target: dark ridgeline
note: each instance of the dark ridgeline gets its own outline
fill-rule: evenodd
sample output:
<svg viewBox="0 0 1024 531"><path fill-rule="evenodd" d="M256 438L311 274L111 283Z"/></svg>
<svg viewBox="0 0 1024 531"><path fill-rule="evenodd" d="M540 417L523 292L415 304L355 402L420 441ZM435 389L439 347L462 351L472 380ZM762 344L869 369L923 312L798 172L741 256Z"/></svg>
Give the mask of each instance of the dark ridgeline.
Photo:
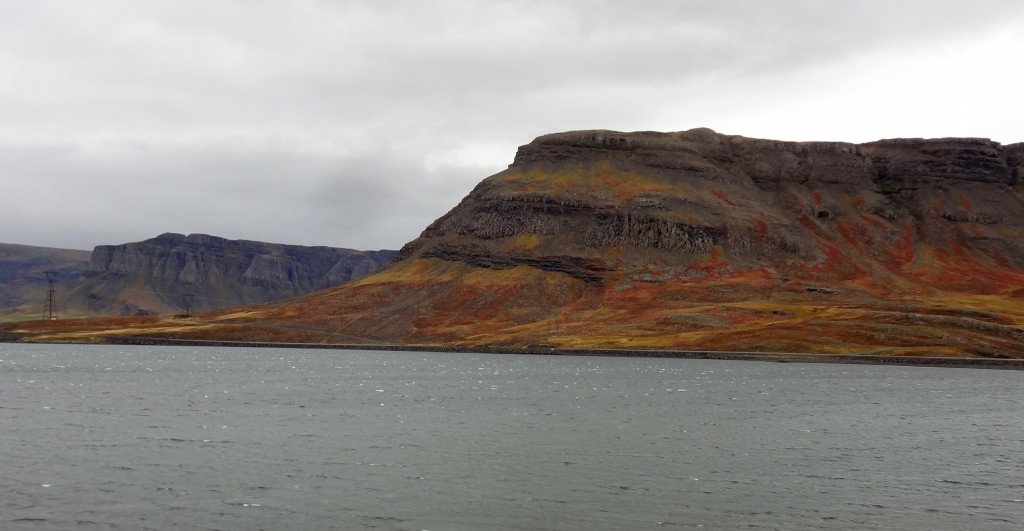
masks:
<svg viewBox="0 0 1024 531"><path fill-rule="evenodd" d="M155 313L166 314L188 314L293 297L340 284L373 271L392 258L395 251L361 251L331 247L288 245L245 240L232 240L201 234L186 235L167 233L152 239L126 244L97 246L82 279L72 287L64 301L69 308L88 314L123 315Z"/></svg>

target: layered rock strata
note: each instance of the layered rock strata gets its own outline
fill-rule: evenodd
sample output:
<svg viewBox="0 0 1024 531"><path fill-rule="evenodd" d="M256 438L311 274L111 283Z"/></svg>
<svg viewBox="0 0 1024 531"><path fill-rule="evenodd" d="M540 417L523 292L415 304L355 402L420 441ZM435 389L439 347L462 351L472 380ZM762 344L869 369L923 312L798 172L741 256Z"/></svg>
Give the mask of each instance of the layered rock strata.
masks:
<svg viewBox="0 0 1024 531"><path fill-rule="evenodd" d="M518 264L563 272L595 284L604 284L609 274L626 266L660 265L684 267L717 250L731 269L785 265L791 261L803 266L826 266L837 250L853 266L870 269L891 258L892 248L910 229L915 240L949 250L954 245L968 249L974 259L1024 268L1021 232L1024 228L1024 203L1019 190L1023 144L1004 146L986 139L899 139L860 144L829 142L784 142L720 135L704 128L678 133L583 131L543 136L520 148L508 170L483 181L458 205L400 251L400 259L436 257L486 267L505 268ZM516 238L540 238L529 246L517 245Z"/></svg>

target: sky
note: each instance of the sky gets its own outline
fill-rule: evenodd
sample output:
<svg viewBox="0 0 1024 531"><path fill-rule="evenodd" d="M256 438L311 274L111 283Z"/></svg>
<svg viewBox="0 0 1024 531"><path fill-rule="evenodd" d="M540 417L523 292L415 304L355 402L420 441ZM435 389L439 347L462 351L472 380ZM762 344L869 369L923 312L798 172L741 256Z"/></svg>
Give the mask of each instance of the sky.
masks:
<svg viewBox="0 0 1024 531"><path fill-rule="evenodd" d="M144 240L166 232L211 234L227 238L366 249L399 248L459 202L481 180L507 167L519 146L545 133L584 129L680 131L705 126L722 133L761 138L861 142L898 137L982 136L1006 144L1024 141L1024 3L1019 0L931 1L706 0L626 1L439 0L435 1L199 0L0 0L0 242L79 249Z"/></svg>

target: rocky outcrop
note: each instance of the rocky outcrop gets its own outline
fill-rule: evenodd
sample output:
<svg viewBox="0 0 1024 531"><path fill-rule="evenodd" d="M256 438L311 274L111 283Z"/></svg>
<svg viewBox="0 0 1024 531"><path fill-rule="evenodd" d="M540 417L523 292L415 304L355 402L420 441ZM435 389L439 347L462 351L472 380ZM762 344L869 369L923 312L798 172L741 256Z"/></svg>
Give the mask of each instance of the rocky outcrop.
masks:
<svg viewBox="0 0 1024 531"><path fill-rule="evenodd" d="M423 258L439 258L444 260L459 261L472 266L500 270L509 269L519 266L527 266L550 272L562 273L593 285L603 285L604 275L614 271L600 262L572 255L549 255L533 257L494 254L477 245L462 245L441 244L428 249L419 256Z"/></svg>
<svg viewBox="0 0 1024 531"><path fill-rule="evenodd" d="M394 251L363 251L326 247L311 247L227 239L201 234L184 235L168 233L146 241L117 245L105 245L94 248L87 271L68 297L66 304L87 313L123 314L174 313L188 310L203 311L293 297L340 284L371 272L394 257Z"/></svg>
<svg viewBox="0 0 1024 531"><path fill-rule="evenodd" d="M942 180L1003 184L1010 184L1012 175L1009 166L1007 152L1001 145L988 139L970 138L947 138L943 139L902 139L884 140L864 145L878 173L878 179L898 186L920 184L934 184Z"/></svg>
<svg viewBox="0 0 1024 531"><path fill-rule="evenodd" d="M496 267L570 255L588 258L586 278L596 283L623 265L623 255L643 255L632 263L656 262L668 266L688 267L715 251L721 253L732 270L761 266L782 267L791 261L825 268L840 250L853 268L870 269L889 254L891 245L912 225L919 241L945 249L954 244L983 260L1024 266L1024 251L1018 231L1024 230L1024 204L1018 189L1024 150L1019 143L1007 147L986 139L893 139L858 145L838 142L787 142L722 135L706 128L676 133L582 131L545 135L520 148L508 169L483 181L457 206L402 249L399 258L434 257ZM539 236L540 242L527 248L516 244L516 238ZM867 238L858 242L845 242L858 231ZM608 250L614 250L618 263L610 263ZM481 263L480 254L492 257Z"/></svg>

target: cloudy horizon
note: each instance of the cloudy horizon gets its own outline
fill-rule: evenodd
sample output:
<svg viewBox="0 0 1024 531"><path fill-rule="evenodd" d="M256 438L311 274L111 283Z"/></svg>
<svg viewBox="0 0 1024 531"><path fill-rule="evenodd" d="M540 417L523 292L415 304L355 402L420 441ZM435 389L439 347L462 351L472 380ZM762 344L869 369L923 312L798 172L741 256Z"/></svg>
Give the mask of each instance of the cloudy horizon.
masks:
<svg viewBox="0 0 1024 531"><path fill-rule="evenodd" d="M0 0L0 176L0 242L83 249L146 239L165 232L204 233L234 239L366 249L399 248L453 206L481 180L509 165L517 147L544 133L583 129L680 131L700 127L748 137L859 142L898 137L986 137L1005 144L1024 142L1024 108L1016 92L1024 77L1017 65L1024 54L1024 2L861 1L839 4L813 1L470 1L149 1Z"/></svg>

